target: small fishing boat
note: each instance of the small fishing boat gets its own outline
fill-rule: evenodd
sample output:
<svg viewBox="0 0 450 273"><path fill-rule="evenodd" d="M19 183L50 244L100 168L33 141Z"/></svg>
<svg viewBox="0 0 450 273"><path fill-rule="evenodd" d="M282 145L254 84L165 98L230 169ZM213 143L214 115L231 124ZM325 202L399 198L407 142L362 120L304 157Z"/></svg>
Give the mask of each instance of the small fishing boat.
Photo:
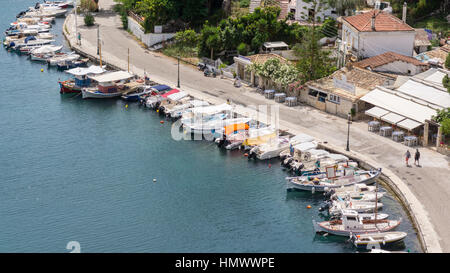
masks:
<svg viewBox="0 0 450 273"><path fill-rule="evenodd" d="M68 60L61 62L57 63L57 69L61 71L79 67L84 67L88 65L89 59L87 58L82 58L84 59L74 60Z"/></svg>
<svg viewBox="0 0 450 273"><path fill-rule="evenodd" d="M315 192L322 192L327 191L330 189L352 186L357 183L370 184L374 183L376 178L381 174L381 170L360 171L351 171L348 175L344 171L342 176L338 176L335 167L327 167L325 173L315 175L307 176L287 177L287 190L293 189L310 191Z"/></svg>
<svg viewBox="0 0 450 273"><path fill-rule="evenodd" d="M351 240L355 247L361 248L363 247L369 249L373 247L381 247L391 245L399 242L406 238L407 234L406 232L394 231L388 232L379 232L363 234L353 234Z"/></svg>
<svg viewBox="0 0 450 273"><path fill-rule="evenodd" d="M332 202L329 208L329 214L332 215L336 215L340 214L343 209L351 210L355 211L359 213L364 213L373 212L378 209L380 209L383 207L383 203L378 202L374 202L352 201L347 201L342 200L338 201L332 201Z"/></svg>
<svg viewBox="0 0 450 273"><path fill-rule="evenodd" d="M249 153L249 159L253 158L257 158L260 160L264 160L276 157L279 157L280 153L290 147L291 145L294 146L298 144L301 145L306 145L306 143L303 143L304 139L304 135L303 134L296 136L291 138L287 137L281 137L275 138L268 142L257 146L251 149ZM313 147L317 147L317 142L313 141L311 142L306 142Z"/></svg>
<svg viewBox="0 0 450 273"><path fill-rule="evenodd" d="M209 106L209 103L205 101L201 100L190 100L189 102L179 105L174 106L171 110L166 113L166 115L170 116L172 119L176 119L180 118L183 114L188 112L193 108L198 107Z"/></svg>
<svg viewBox="0 0 450 273"><path fill-rule="evenodd" d="M363 221L359 216L357 212L349 210L342 211L342 220L337 220L325 221L317 223L314 219L313 224L316 233L326 233L341 236L346 236L362 234L366 233L385 232L390 231L396 228L400 225L402 219L396 220L380 219L382 220L371 220Z"/></svg>
<svg viewBox="0 0 450 273"><path fill-rule="evenodd" d="M195 123L199 124L207 122L214 119L211 117L228 117L233 109L231 105L224 103L225 104L206 106L202 106L193 108L189 111L183 114L181 118L181 123L185 126L190 126Z"/></svg>
<svg viewBox="0 0 450 273"><path fill-rule="evenodd" d="M80 57L80 55L73 53L75 52L71 52L60 56L58 56L48 59L48 64L51 66L55 66L59 63L61 63L69 61L74 61L79 59Z"/></svg>
<svg viewBox="0 0 450 273"><path fill-rule="evenodd" d="M34 49L30 51L30 54L47 54L56 53L61 51L63 47L61 44L61 46L49 45L44 45L46 46L39 47Z"/></svg>
<svg viewBox="0 0 450 273"><path fill-rule="evenodd" d="M152 90L150 86L143 86L136 89L136 90L125 93L121 96L122 99L126 101L138 101L142 95L151 94Z"/></svg>
<svg viewBox="0 0 450 273"><path fill-rule="evenodd" d="M143 85L144 84L134 81L129 83L129 80L135 76L125 71L117 71L104 74L97 76L90 76L91 80L99 83L96 87L92 87L82 88L82 99L93 98L114 98L119 97L123 94L134 90Z"/></svg>
<svg viewBox="0 0 450 273"><path fill-rule="evenodd" d="M46 63L50 57L51 58L55 56L62 55L65 53L56 53L38 54L32 54L34 53L30 54L30 59L33 61L44 62Z"/></svg>
<svg viewBox="0 0 450 273"><path fill-rule="evenodd" d="M382 198L383 197L385 193L383 192L377 192L379 193L373 192L340 192L342 193L337 193L333 194L330 198L332 200L344 200L354 202L356 201L373 202L378 198Z"/></svg>
<svg viewBox="0 0 450 273"><path fill-rule="evenodd" d="M252 119L249 118L236 118L232 119L223 119L213 120L208 122L192 123L194 124L184 126L184 131L187 133L191 133L206 136L214 136L219 137L223 135L223 131L225 126L234 124L247 123Z"/></svg>
<svg viewBox="0 0 450 273"><path fill-rule="evenodd" d="M73 79L58 82L60 86L60 94L73 93L80 93L83 88L91 86L91 78L88 76L99 75L106 73L105 66L101 67L92 65L87 68L81 68L81 67L68 70L64 71L73 76Z"/></svg>

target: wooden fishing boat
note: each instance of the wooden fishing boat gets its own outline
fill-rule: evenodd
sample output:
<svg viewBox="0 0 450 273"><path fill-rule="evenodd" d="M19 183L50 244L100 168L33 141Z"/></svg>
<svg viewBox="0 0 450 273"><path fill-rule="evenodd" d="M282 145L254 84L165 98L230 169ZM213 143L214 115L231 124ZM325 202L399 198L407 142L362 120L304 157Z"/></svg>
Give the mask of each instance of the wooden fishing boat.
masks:
<svg viewBox="0 0 450 273"><path fill-rule="evenodd" d="M341 200L343 201L332 201L332 203L330 207L329 208L329 214L331 215L335 215L340 213L342 209L347 209L355 211L359 213L368 212L373 212L377 209L381 209L383 206L383 204L379 202L374 202L352 201L345 201Z"/></svg>
<svg viewBox="0 0 450 273"><path fill-rule="evenodd" d="M367 220L363 221L359 216L357 212L350 210L346 210L342 212L342 220L337 220L325 221L317 223L314 219L313 224L314 228L317 233L327 233L340 236L349 236L354 234L358 235L359 234L381 232L385 232L390 231L398 227L402 219L396 220L390 220L386 219L378 220Z"/></svg>
<svg viewBox="0 0 450 273"><path fill-rule="evenodd" d="M119 97L123 94L134 90L143 85L144 84L134 81L129 83L129 80L135 76L125 71L118 71L96 76L90 78L99 84L95 87L82 88L82 99L93 98L112 98Z"/></svg>
<svg viewBox="0 0 450 273"><path fill-rule="evenodd" d="M397 243L403 240L407 236L407 232L394 231L389 232L379 232L363 234L353 234L351 239L355 247L361 248L365 248L369 249L373 247L381 247L386 246Z"/></svg>
<svg viewBox="0 0 450 273"><path fill-rule="evenodd" d="M81 68L81 67L68 70L64 71L74 77L70 80L60 81L58 82L60 86L60 94L73 93L80 93L82 89L86 87L90 87L92 82L89 76L98 75L102 74L106 72L105 67L93 66L93 65L87 68Z"/></svg>

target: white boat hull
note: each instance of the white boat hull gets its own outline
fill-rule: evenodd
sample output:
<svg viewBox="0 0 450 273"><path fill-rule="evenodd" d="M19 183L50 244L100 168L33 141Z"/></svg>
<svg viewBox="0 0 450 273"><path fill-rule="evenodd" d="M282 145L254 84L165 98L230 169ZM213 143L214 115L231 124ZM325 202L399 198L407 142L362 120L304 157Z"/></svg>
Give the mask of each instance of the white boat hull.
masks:
<svg viewBox="0 0 450 273"><path fill-rule="evenodd" d="M94 98L100 99L111 98L119 97L124 93L119 92L113 93L104 93L96 91L86 90L82 90L82 97L83 99Z"/></svg>

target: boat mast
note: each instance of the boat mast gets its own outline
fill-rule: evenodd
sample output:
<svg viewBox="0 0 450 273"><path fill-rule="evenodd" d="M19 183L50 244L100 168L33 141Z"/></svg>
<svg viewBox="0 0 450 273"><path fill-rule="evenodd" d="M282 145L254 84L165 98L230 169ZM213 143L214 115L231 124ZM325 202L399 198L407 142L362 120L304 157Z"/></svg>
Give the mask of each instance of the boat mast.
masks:
<svg viewBox="0 0 450 273"><path fill-rule="evenodd" d="M77 40L78 42L78 33L77 18L77 4L78 0L74 0L75 17L75 37ZM79 42L76 43L79 44Z"/></svg>

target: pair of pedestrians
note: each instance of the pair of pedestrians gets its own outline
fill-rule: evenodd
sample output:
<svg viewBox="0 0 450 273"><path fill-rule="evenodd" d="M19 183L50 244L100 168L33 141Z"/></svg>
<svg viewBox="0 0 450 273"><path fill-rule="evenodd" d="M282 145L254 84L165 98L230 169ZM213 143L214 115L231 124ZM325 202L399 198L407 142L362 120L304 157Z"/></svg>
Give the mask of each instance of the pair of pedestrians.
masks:
<svg viewBox="0 0 450 273"><path fill-rule="evenodd" d="M420 160L420 153L418 149L416 149L416 151L414 159L415 159L414 164L415 165L420 167L419 158ZM409 167L409 159L411 158L411 154L408 149L405 155L406 159L406 166Z"/></svg>

